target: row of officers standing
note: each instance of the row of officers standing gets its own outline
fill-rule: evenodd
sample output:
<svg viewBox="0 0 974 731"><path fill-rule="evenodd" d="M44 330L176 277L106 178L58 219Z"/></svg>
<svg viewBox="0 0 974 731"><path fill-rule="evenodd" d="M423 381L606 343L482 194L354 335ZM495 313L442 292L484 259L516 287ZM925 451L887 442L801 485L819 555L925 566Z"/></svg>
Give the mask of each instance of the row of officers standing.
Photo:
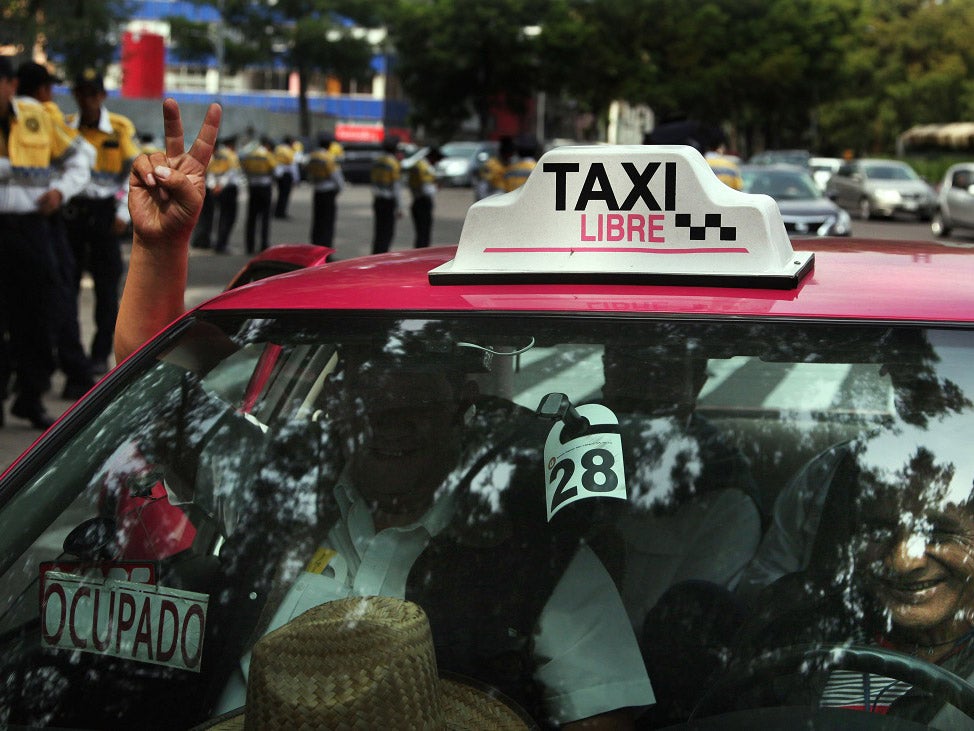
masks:
<svg viewBox="0 0 974 731"><path fill-rule="evenodd" d="M288 137L276 144L265 136L237 150L237 137L227 137L219 141L207 171L207 194L191 243L196 248L227 253L230 236L238 216L239 191L246 186L248 192L245 228L245 247L249 255L269 247L271 218L287 218L290 193L295 184L306 178L313 191L309 242L333 248L338 198L346 183L342 171L344 148L330 135L324 134L318 137L316 148L307 154L300 142ZM381 154L374 159L370 173L374 221L372 253L388 252L394 238L397 220L402 217L404 188L411 193L410 213L415 230L414 247L430 246L437 188L435 166L442 156L438 147L427 148L425 153L404 163L398 138L391 136L384 139ZM475 189L477 198L513 190L522 185L535 164L536 144L530 140L517 143L510 138L501 138L498 155L490 159L481 167Z"/></svg>
<svg viewBox="0 0 974 731"><path fill-rule="evenodd" d="M123 271L120 237L129 227L128 194L129 169L139 150L132 121L103 107L106 94L102 76L95 70L85 70L74 79L73 92L78 112L65 116L53 101L52 85L62 82L42 65L27 61L15 69L10 57L0 55L0 401L15 395L9 413L41 430L53 423L41 400L58 368L65 373L64 399L75 400L93 385L94 377L108 370L118 306L118 290ZM94 284L94 335L87 350L81 341L78 300L82 272L89 271ZM0 426L4 420L4 410L0 407Z"/></svg>
<svg viewBox="0 0 974 731"><path fill-rule="evenodd" d="M416 232L414 246L418 248L430 245L436 184L435 165L443 157L437 147L430 147L425 155L410 163L404 175L398 152L399 142L396 137L387 137L383 143L383 154L376 158L371 171L374 220L373 253L383 253L388 251L394 236L396 219L401 216L401 190L404 176L412 193L411 214ZM512 191L523 185L531 171L536 166L537 144L532 138L522 138L518 141L504 136L499 142L497 155L486 160L479 170L475 182L475 196L477 200L493 195Z"/></svg>
<svg viewBox="0 0 974 731"><path fill-rule="evenodd" d="M219 140L207 170L205 200L191 242L193 248L212 249L219 253L227 253L231 234L238 216L238 194L245 186L248 192L245 226L245 247L248 254L267 249L270 243L270 218L287 219L292 188L301 181L303 171L314 191L312 222L309 235L311 243L331 247L334 237L335 199L346 183L340 169L344 150L331 136L321 135L317 148L307 154L300 142L289 136L276 144L266 136L244 145L239 152L235 135ZM278 195L274 201L275 187Z"/></svg>

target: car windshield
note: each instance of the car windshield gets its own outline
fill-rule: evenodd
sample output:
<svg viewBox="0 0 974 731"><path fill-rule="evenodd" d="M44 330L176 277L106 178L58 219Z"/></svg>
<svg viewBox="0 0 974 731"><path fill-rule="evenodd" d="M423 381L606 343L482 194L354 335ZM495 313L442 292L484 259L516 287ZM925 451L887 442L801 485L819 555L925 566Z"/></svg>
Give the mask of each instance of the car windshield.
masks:
<svg viewBox="0 0 974 731"><path fill-rule="evenodd" d="M810 157L808 152L800 150L780 150L776 151L767 151L756 156L759 160L761 164L771 164L782 163L803 166L808 165Z"/></svg>
<svg viewBox="0 0 974 731"><path fill-rule="evenodd" d="M476 142L453 142L442 145L440 149L441 153L444 157L472 157L481 149L482 145Z"/></svg>
<svg viewBox="0 0 974 731"><path fill-rule="evenodd" d="M744 185L744 192L766 194L779 201L822 198L823 194L808 174L798 171L758 169L743 171Z"/></svg>
<svg viewBox="0 0 974 731"><path fill-rule="evenodd" d="M243 704L253 642L312 607L346 597L379 594L418 602L429 617L439 669L470 677L511 697L545 726L630 705L653 727L763 702L791 707L840 679L844 647L943 640L922 630L974 610L962 587L971 576L966 492L970 490L971 331L889 326L756 321L511 315L423 316L298 313L261 317L204 313L120 370L57 437L11 476L0 506L0 716L6 726L186 728ZM883 570L886 552L906 534L953 557L949 577ZM969 649L950 660L964 678L974 667ZM944 701L921 694L917 707L937 711ZM925 648L912 663L932 668ZM792 662L774 666L768 651Z"/></svg>
<svg viewBox="0 0 974 731"><path fill-rule="evenodd" d="M918 180L919 176L910 167L906 166L889 164L877 164L873 165L863 166L866 174L870 179L879 180L904 181L909 181Z"/></svg>

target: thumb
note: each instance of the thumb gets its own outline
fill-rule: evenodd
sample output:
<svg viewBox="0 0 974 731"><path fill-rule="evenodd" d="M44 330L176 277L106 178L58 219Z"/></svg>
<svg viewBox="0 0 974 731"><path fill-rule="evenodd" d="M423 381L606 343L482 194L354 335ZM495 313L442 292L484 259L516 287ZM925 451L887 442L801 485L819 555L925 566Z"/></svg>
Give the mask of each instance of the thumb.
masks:
<svg viewBox="0 0 974 731"><path fill-rule="evenodd" d="M158 165L153 170L153 175L159 187L162 200L174 199L184 202L191 202L197 192L195 186L185 173L169 166Z"/></svg>

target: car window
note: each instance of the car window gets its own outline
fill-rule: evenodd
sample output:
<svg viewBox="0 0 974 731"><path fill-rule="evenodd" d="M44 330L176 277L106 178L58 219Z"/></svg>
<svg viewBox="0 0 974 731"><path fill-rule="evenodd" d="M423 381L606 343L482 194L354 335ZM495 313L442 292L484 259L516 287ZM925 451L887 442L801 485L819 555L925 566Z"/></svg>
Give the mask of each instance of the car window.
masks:
<svg viewBox="0 0 974 731"><path fill-rule="evenodd" d="M919 179L916 173L909 167L900 165L884 164L874 164L863 167L869 179L882 180L915 180Z"/></svg>
<svg viewBox="0 0 974 731"><path fill-rule="evenodd" d="M971 184L971 172L967 170L958 170L953 173L951 185L954 187L964 189L968 188Z"/></svg>
<svg viewBox="0 0 974 731"><path fill-rule="evenodd" d="M880 511L874 498L896 481L877 466L892 454L921 454L913 472L959 458L949 434L969 433L972 388L968 374L974 339L969 331L874 325L482 315L455 316L296 313L255 319L226 313L200 316L175 344L158 351L56 450L0 497L0 651L3 721L30 726L139 727L165 717L170 728L187 727L240 704L249 649L258 637L315 604L354 594L382 593L418 601L430 618L439 665L501 690L547 724L565 718L561 697L600 699L584 679L626 680L634 703L658 725L682 720L699 704L712 681L744 672L734 664L796 641L831 649L849 626L867 640L884 615L858 580L850 545L873 551L901 515ZM781 495L792 496L811 519L767 556L764 541L781 520ZM408 572L383 568L380 535L414 547ZM777 588L812 575L830 589L801 605L798 593ZM855 475L831 467L861 454L873 460ZM782 692L794 701L808 684L800 668ZM937 531L957 530L956 523L937 517Z"/></svg>
<svg viewBox="0 0 974 731"><path fill-rule="evenodd" d="M794 171L772 170L744 171L744 192L768 194L777 200L789 200L814 199L823 197L821 192L809 175Z"/></svg>
<svg viewBox="0 0 974 731"><path fill-rule="evenodd" d="M446 157L471 157L477 153L482 147L482 143L470 142L455 142L444 144L440 149L441 153Z"/></svg>

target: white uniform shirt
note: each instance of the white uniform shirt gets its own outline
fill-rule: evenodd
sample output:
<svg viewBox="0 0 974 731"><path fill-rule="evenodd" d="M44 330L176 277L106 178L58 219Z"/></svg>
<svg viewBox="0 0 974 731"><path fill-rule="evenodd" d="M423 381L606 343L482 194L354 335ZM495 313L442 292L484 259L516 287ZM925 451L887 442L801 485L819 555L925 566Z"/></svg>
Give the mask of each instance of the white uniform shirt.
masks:
<svg viewBox="0 0 974 731"><path fill-rule="evenodd" d="M535 640L535 654L544 660L536 672L536 679L544 685L547 709L555 720L564 723L622 707L650 705L656 701L635 637L611 577L591 549L583 546L573 558L541 613ZM405 598L407 575L431 538L447 527L453 514L453 500L448 496L437 501L418 521L406 526L388 528L376 533L367 504L353 488L340 484L335 491L342 518L328 531L328 564L322 573L303 572L281 603L266 631L279 627L314 606L344 597L378 595ZM245 699L245 680L250 660L249 653L224 693L219 710L225 712L243 706Z"/></svg>
<svg viewBox="0 0 974 731"><path fill-rule="evenodd" d="M85 198L100 199L113 198L117 201L116 210L116 217L126 222L130 221L128 206L129 182L128 164L122 173L93 172L84 188L79 195ZM101 132L110 135L114 132L111 122L109 110L102 106L97 127ZM80 114L76 114L68 119L68 124L75 129L80 129Z"/></svg>

